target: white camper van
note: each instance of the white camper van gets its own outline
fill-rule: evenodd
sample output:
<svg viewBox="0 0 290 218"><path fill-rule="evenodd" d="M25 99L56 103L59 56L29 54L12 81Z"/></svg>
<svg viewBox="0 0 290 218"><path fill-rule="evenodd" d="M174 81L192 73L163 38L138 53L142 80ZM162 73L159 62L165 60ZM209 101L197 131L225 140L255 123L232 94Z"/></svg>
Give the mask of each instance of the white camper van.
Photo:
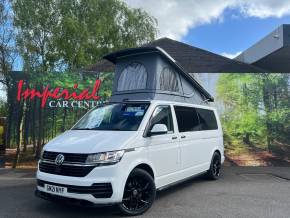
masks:
<svg viewBox="0 0 290 218"><path fill-rule="evenodd" d="M37 196L47 199L59 199L86 204L117 204L122 212L127 215L138 215L149 209L154 200L156 191L201 173L206 173L209 179L217 179L220 174L221 165L224 160L224 152L222 128L215 109L208 107L208 102L214 101L213 97L205 90L197 80L188 73L170 56L163 50L157 47L141 47L118 51L103 57L115 64L115 73L111 99L109 103L90 111L70 130L57 137L45 145L42 153L37 174Z"/></svg>
<svg viewBox="0 0 290 218"><path fill-rule="evenodd" d="M91 110L70 130L57 137L44 146L39 164L37 175L37 186L36 195L46 199L61 199L86 204L117 204L123 214L138 215L150 208L154 200L156 191L198 174L206 173L209 179L218 179L224 158L223 136L220 122L216 110L206 106L157 100L150 101L126 101L119 103L111 103Z"/></svg>

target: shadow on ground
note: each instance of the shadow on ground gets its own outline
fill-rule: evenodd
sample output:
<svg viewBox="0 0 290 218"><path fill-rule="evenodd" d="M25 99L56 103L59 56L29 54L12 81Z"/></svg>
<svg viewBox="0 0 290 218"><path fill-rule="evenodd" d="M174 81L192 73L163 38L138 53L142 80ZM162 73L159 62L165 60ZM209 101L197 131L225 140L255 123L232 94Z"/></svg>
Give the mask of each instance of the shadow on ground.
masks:
<svg viewBox="0 0 290 218"><path fill-rule="evenodd" d="M52 216L56 213L53 213L57 211L58 216L64 216L69 213L69 214L73 214L73 217L120 217L121 213L120 215L118 208L114 205L110 206L102 206L90 207L76 206L68 204L58 202L58 203L46 201L44 200L40 200L41 202L35 208L38 213ZM190 188L196 184L204 182L207 179L202 175L200 176L194 177L165 189L157 192L156 200L155 200L154 204L158 203L158 201L168 198L174 197L176 192L185 191Z"/></svg>

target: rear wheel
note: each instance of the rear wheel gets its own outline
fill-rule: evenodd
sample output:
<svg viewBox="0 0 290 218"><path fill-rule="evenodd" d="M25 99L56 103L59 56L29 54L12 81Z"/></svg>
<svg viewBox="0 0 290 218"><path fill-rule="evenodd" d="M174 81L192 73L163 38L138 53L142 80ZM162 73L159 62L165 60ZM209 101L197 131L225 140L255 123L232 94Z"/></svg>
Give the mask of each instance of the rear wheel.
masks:
<svg viewBox="0 0 290 218"><path fill-rule="evenodd" d="M219 154L220 153L215 152L212 158L212 159L211 163L210 168L207 172L207 178L211 179L212 180L217 180L219 178L221 170L221 158Z"/></svg>
<svg viewBox="0 0 290 218"><path fill-rule="evenodd" d="M156 192L155 184L153 179L151 175L145 171L137 168L133 170L127 179L124 191L122 203L121 202L118 206L122 214L131 216L138 215L143 213L151 207L155 198Z"/></svg>

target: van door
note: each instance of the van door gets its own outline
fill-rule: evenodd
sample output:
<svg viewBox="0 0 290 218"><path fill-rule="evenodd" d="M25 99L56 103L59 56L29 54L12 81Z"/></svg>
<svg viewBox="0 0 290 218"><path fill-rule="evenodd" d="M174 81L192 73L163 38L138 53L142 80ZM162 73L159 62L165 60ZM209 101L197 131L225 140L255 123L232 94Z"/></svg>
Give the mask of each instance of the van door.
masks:
<svg viewBox="0 0 290 218"><path fill-rule="evenodd" d="M199 120L198 115L195 108L191 107L180 106L174 105L174 109L177 121L179 133L178 136L180 139L181 161L181 167L182 171L184 177L187 177L203 171L207 170L206 159L204 150L206 146L203 139L203 134L200 130L200 124Z"/></svg>
<svg viewBox="0 0 290 218"><path fill-rule="evenodd" d="M156 179L156 186L159 187L167 184L172 181L170 181L170 175L179 170L180 163L179 158L179 144L177 136L173 126L172 113L171 107L168 105L161 105L156 107L153 113L149 124L149 128L147 128L147 132L149 132L155 124L164 124L167 126L168 132L165 134L158 135L154 135L147 137L148 153L150 159L155 169Z"/></svg>

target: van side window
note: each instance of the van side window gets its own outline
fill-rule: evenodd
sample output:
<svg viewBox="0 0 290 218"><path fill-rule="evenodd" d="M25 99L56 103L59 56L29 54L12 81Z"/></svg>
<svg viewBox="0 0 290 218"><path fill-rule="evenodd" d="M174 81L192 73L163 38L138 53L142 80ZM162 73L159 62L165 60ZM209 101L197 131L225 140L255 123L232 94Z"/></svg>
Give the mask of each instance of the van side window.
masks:
<svg viewBox="0 0 290 218"><path fill-rule="evenodd" d="M195 108L179 106L174 106L174 108L178 125L179 131L179 132L198 131L200 128L198 117L197 113Z"/></svg>
<svg viewBox="0 0 290 218"><path fill-rule="evenodd" d="M196 108L196 110L198 114L201 125L201 130L214 130L218 129L216 118L214 112L210 110L198 108Z"/></svg>
<svg viewBox="0 0 290 218"><path fill-rule="evenodd" d="M173 124L171 111L170 106L158 106L153 113L151 123L150 130L156 124L165 124L167 126L168 132L169 133L173 133Z"/></svg>

